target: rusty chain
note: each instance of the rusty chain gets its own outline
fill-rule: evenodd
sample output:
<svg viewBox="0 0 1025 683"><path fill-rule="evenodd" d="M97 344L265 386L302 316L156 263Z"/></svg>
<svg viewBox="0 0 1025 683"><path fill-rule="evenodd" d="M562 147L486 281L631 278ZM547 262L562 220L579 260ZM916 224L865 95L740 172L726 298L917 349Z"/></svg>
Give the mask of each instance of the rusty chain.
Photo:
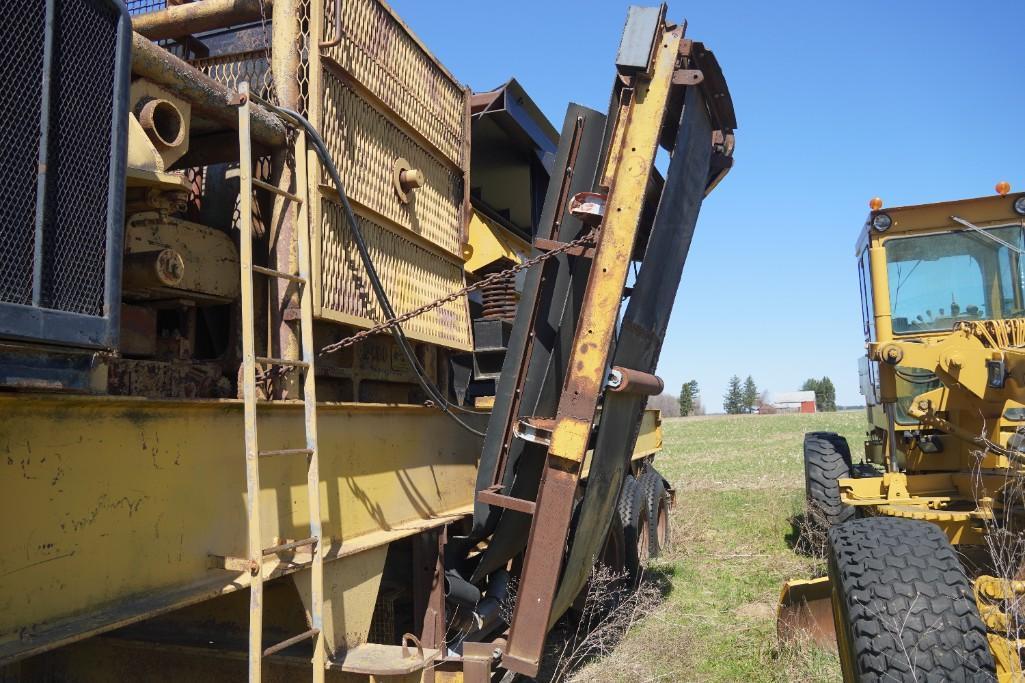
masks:
<svg viewBox="0 0 1025 683"><path fill-rule="evenodd" d="M490 275L474 283L418 308L393 318L324 347L318 353L318 358L354 345L373 335L389 330L411 319L440 307L474 291L514 276L553 257L577 248L584 248L594 246L596 231L592 229L579 238L561 245L549 251L545 251L536 256L508 269Z"/></svg>

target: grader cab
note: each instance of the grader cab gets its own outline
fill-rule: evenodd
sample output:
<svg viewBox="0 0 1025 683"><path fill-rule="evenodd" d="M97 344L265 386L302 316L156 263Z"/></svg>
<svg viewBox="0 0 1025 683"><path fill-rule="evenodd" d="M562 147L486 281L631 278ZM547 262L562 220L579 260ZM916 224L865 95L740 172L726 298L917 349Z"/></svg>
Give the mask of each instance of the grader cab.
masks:
<svg viewBox="0 0 1025 683"><path fill-rule="evenodd" d="M828 576L808 581L790 581L784 589L779 615L781 637L803 630L838 647L846 681L905 680L1022 680L1023 598L1022 534L1025 514L1025 194L1011 194L1003 183L995 196L925 205L884 209L875 199L857 245L867 355L861 361L861 387L866 399L869 428L862 462L855 462L846 440L834 433L812 433L805 436L805 468L809 523L827 535Z"/></svg>
<svg viewBox="0 0 1025 683"><path fill-rule="evenodd" d="M0 47L5 116L0 283L0 679L8 680L301 680L489 681L496 670L535 675L551 627L585 589L597 557L628 574L667 537L668 486L652 465L662 441L658 412L644 410L646 396L662 390L654 369L702 200L731 168L735 124L728 91L715 57L661 6L629 9L607 113L572 104L557 129L514 79L490 92L471 93L381 0L26 0L1 11L10 36ZM654 165L660 148L670 159L663 175Z"/></svg>

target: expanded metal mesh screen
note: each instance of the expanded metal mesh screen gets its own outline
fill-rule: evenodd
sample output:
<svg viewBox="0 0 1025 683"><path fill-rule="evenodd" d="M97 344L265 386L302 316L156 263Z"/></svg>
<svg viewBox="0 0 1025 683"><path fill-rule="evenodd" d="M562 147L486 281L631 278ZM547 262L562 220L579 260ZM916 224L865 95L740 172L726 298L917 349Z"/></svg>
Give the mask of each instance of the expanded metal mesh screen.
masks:
<svg viewBox="0 0 1025 683"><path fill-rule="evenodd" d="M167 4L167 0L128 0L126 3L130 14L134 15L154 11L161 10L165 8Z"/></svg>
<svg viewBox="0 0 1025 683"><path fill-rule="evenodd" d="M25 78L26 74L41 74L43 69L44 33L46 10L44 3L38 2L22 8L16 3L0 3L0 20L7 26L20 25L24 29L10 32L0 43L0 83L19 84L18 97L13 97L11 92L0 98L0 114L4 123L0 145L0 181L5 186L4 199L0 204L0 270L0 301L21 304L31 304L33 295L34 229L36 214L36 182L41 123L42 83L40 78Z"/></svg>
<svg viewBox="0 0 1025 683"><path fill-rule="evenodd" d="M115 62L109 55L115 54L117 46L117 16L113 10L88 0L62 0L57 6L57 35L51 79L51 111L47 167L49 171L43 241L44 250L41 306L48 308L91 315L102 315L105 289L106 236L108 221L111 122L114 115Z"/></svg>
<svg viewBox="0 0 1025 683"><path fill-rule="evenodd" d="M0 305L12 304L97 318L105 317L108 291L107 248L112 235L120 234L117 203L111 200L120 184L112 183L111 168L116 146L111 124L123 116L123 93L127 75L126 49L127 21L110 0L31 0L15 3L0 3L0 20L11 29L0 45L0 80L9 96L0 98L0 182L6 191L0 206ZM69 341L75 337L55 325L44 330L36 323L22 336L57 341ZM0 333L21 335L21 330L9 328L18 313L11 308ZM84 340L93 345L106 336L93 327Z"/></svg>
<svg viewBox="0 0 1025 683"><path fill-rule="evenodd" d="M357 215L369 251L395 310L402 313L418 308L461 288L464 283L462 264L442 258L374 221ZM321 203L322 217L322 267L324 317L362 327L382 321L383 316L359 257L345 213L338 204L325 199ZM472 348L466 298L461 298L403 323L403 329L410 338L468 351Z"/></svg>
<svg viewBox="0 0 1025 683"><path fill-rule="evenodd" d="M238 53L234 53L190 60L192 65L213 79L233 90L237 90L240 83L247 80L252 91L266 99L271 97L273 85L272 76L267 59L267 50L259 49Z"/></svg>
<svg viewBox="0 0 1025 683"><path fill-rule="evenodd" d="M346 0L343 5L341 39L337 45L326 50L326 57L368 89L383 103L433 144L455 164L462 164L466 93L380 0ZM334 0L324 0L325 11L324 30L326 39L335 39Z"/></svg>
<svg viewBox="0 0 1025 683"><path fill-rule="evenodd" d="M341 179L351 200L387 218L395 224L429 241L457 257L461 254L462 230L460 215L462 196L462 177L449 165L430 153L390 119L328 70L322 76L323 99L323 118L322 135L339 169ZM394 165L398 158L406 159L410 168L421 170L425 182L408 201L403 201L395 190Z"/></svg>

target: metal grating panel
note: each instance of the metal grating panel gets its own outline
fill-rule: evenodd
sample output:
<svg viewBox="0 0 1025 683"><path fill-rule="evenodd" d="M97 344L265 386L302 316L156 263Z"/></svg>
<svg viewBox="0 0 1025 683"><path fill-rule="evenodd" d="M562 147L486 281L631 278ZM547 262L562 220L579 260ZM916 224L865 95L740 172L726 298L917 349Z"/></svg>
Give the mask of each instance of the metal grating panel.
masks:
<svg viewBox="0 0 1025 683"><path fill-rule="evenodd" d="M165 9L167 4L167 0L127 0L126 4L130 14L135 15Z"/></svg>
<svg viewBox="0 0 1025 683"><path fill-rule="evenodd" d="M341 43L324 51L326 56L346 71L458 166L468 162L463 159L466 93L445 71L383 4L377 0L347 0L343 6ZM335 38L334 0L325 0L323 25L326 41Z"/></svg>
<svg viewBox="0 0 1025 683"><path fill-rule="evenodd" d="M462 228L460 210L462 199L461 175L425 150L386 117L326 70L323 75L323 136L337 165L350 200L368 208L456 256L461 254ZM394 185L394 163L400 156L409 162L412 168L421 170L425 177L425 185L413 191L407 204L401 201Z"/></svg>
<svg viewBox="0 0 1025 683"><path fill-rule="evenodd" d="M44 2L32 2L23 7L16 3L0 3L0 22L7 27L17 26L18 30L10 31L0 45L0 83L5 83L6 95L0 98L0 118L4 123L0 145L0 182L5 187L4 198L0 205L0 302L31 304L33 291L34 234L38 154L41 128L40 116L42 95L41 79L25 76L43 72L43 38L46 11ZM16 98L10 89L15 83L18 89Z"/></svg>
<svg viewBox="0 0 1025 683"><path fill-rule="evenodd" d="M271 96L273 83L271 71L268 67L266 50L261 49L206 58L199 58L189 61L192 65L214 80L221 83L230 89L237 90L239 83L248 81L253 92L266 99Z"/></svg>
<svg viewBox="0 0 1025 683"><path fill-rule="evenodd" d="M462 263L444 259L378 224L357 215L371 255L396 312L401 314L424 305L459 289L464 286ZM370 326L384 319L368 282L342 208L330 200L322 199L321 251L322 255L320 274L323 300L323 317L364 327ZM462 350L470 350L472 345L466 297L461 298L413 319L402 325L409 338Z"/></svg>
<svg viewBox="0 0 1025 683"><path fill-rule="evenodd" d="M100 6L90 0L63 0L57 4L55 53L51 84L51 118L47 166L51 174L44 231L44 255L41 305L47 308L96 316L103 314L106 279L106 234L108 223L109 154L101 151L110 146L110 126L114 116L115 62L109 57L117 52L117 15L112 8Z"/></svg>
<svg viewBox="0 0 1025 683"><path fill-rule="evenodd" d="M0 337L90 347L115 348L118 329L121 237L123 230L123 173L127 139L126 127L117 124L127 116L127 93L130 68L130 20L123 5L115 0L27 0L16 3L0 3L0 20L11 30L0 48L0 80L9 96L0 103L4 124L0 149L0 178L7 192L0 206Z"/></svg>
<svg viewBox="0 0 1025 683"><path fill-rule="evenodd" d="M308 103L310 84L310 63L311 41L310 29L311 11L311 0L299 0L297 14L299 34L299 57L300 61L298 77L299 87L299 94L298 111L309 117L309 107ZM311 48L316 50L315 46Z"/></svg>

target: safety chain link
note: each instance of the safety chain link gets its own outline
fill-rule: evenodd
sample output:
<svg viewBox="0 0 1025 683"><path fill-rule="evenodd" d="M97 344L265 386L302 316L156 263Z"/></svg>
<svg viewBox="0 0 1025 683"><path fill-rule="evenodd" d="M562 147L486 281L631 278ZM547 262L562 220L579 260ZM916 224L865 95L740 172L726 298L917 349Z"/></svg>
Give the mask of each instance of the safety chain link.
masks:
<svg viewBox="0 0 1025 683"><path fill-rule="evenodd" d="M481 280L425 305L393 318L324 347L318 352L318 356L324 356L354 345L373 335L386 331L409 320L454 301L461 297L479 289L514 276L518 273L537 265L551 258L577 248L586 248L595 245L596 230L592 229L582 236L570 242L565 243L549 251L544 252L513 267L490 275Z"/></svg>

